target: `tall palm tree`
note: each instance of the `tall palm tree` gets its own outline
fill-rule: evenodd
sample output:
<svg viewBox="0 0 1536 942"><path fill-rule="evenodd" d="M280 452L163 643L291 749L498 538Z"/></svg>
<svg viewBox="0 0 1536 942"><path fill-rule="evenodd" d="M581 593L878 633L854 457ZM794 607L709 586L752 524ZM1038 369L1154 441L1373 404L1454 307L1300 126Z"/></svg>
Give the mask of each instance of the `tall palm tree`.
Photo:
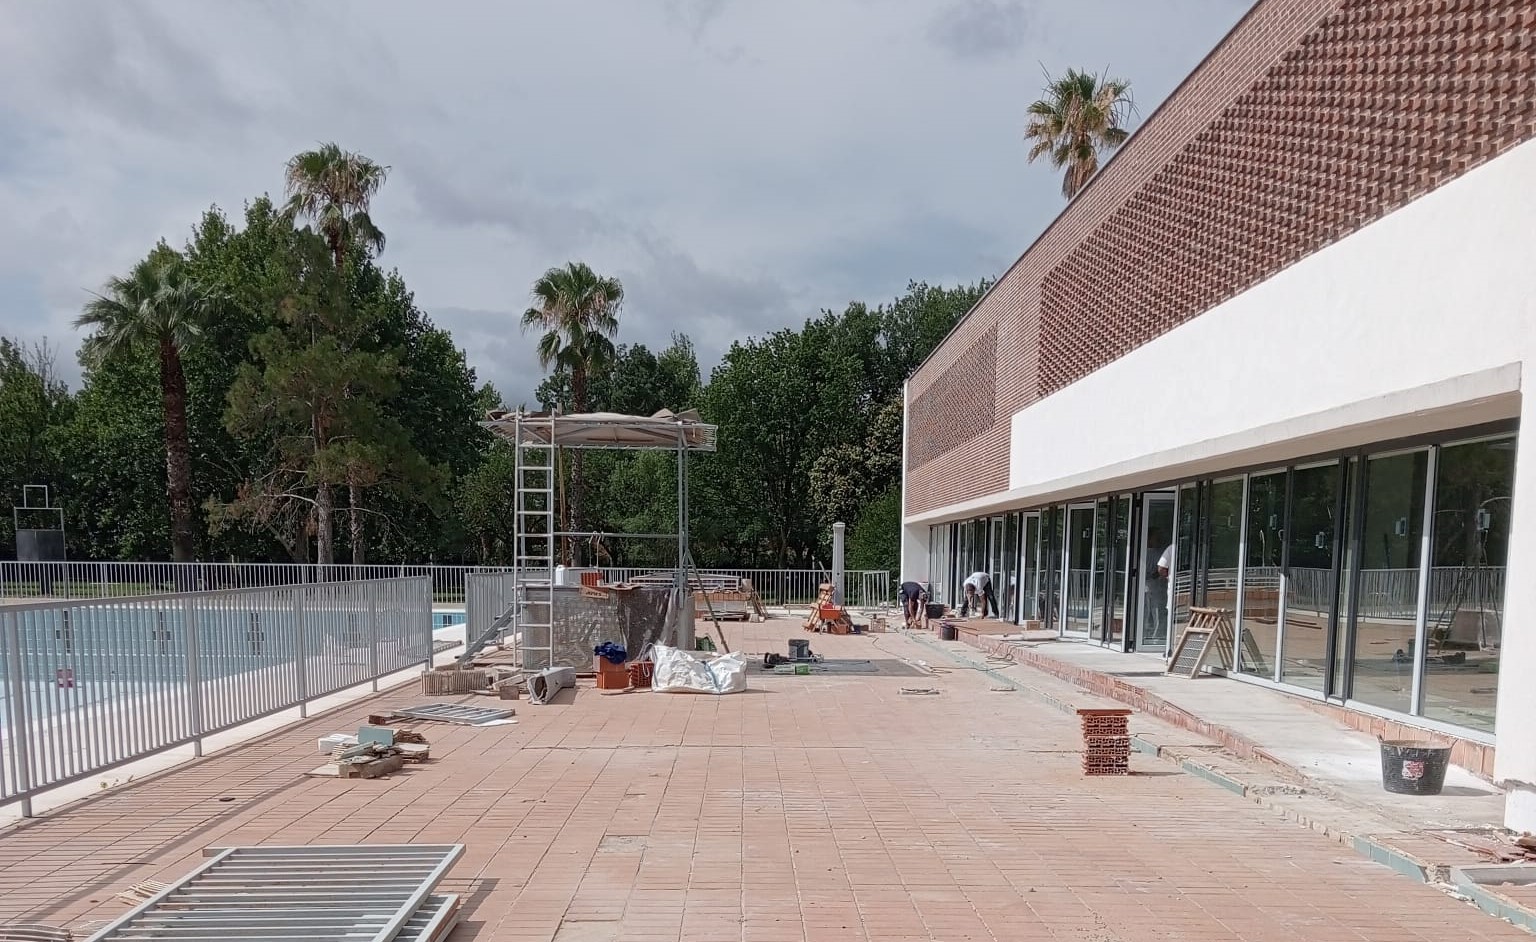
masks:
<svg viewBox="0 0 1536 942"><path fill-rule="evenodd" d="M1123 125L1134 111L1129 82L1070 69L1062 77L1049 79L1042 98L1029 106L1025 139L1033 143L1027 157L1031 163L1046 155L1056 169L1066 168L1061 193L1071 199L1099 169L1099 154L1115 150L1129 138Z"/></svg>
<svg viewBox="0 0 1536 942"><path fill-rule="evenodd" d="M588 391L590 377L608 368L616 355L612 339L617 330L617 313L623 299L623 287L617 279L600 276L584 262L573 262L563 267L550 268L532 287L533 305L522 315L523 330L544 330L537 347L541 367L567 372L570 380L571 404L576 414L589 411ZM581 531L583 501L585 492L581 450L577 450L571 458L571 496L567 508L568 530Z"/></svg>
<svg viewBox="0 0 1536 942"><path fill-rule="evenodd" d="M178 562L191 562L195 556L187 410L188 393L182 359L184 352L202 339L206 321L215 303L211 292L188 274L181 255L162 246L134 267L127 277L110 278L102 294L95 295L75 321L75 326L94 329L82 347L87 363L99 364L138 350L152 350L158 357L162 398L173 557Z"/></svg>
<svg viewBox="0 0 1536 942"><path fill-rule="evenodd" d="M286 169L286 215L290 220L307 219L330 246L338 273L344 270L346 254L353 245L360 245L376 254L384 251L385 237L369 216L371 201L386 180L389 168L362 155L346 151L334 143L327 143L314 150L303 152L290 159ZM355 479L349 482L349 538L354 566L365 562L362 486ZM331 505L329 484L323 482L318 485L318 504L323 508Z"/></svg>
<svg viewBox="0 0 1536 942"><path fill-rule="evenodd" d="M285 176L287 201L284 212L290 220L307 219L331 247L338 270L344 266L346 252L354 245L360 245L375 253L382 253L386 239L369 216L370 204L387 178L389 169L365 156L343 150L336 143L327 143L314 150L300 153L289 160Z"/></svg>

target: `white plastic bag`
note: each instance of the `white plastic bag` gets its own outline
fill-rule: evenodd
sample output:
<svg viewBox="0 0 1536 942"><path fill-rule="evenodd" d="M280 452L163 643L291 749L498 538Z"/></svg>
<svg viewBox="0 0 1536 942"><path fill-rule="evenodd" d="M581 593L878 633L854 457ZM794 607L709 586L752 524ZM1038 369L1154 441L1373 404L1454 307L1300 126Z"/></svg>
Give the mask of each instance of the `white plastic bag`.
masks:
<svg viewBox="0 0 1536 942"><path fill-rule="evenodd" d="M652 689L659 692L725 694L740 692L746 689L746 660L741 654L725 654L703 661L681 649L655 644L651 655L654 665Z"/></svg>

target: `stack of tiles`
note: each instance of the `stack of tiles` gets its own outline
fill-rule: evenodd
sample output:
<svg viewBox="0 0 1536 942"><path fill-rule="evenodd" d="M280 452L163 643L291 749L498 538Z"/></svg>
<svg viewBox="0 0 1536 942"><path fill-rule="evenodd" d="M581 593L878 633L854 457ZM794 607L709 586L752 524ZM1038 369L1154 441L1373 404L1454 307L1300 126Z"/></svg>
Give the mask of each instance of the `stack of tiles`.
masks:
<svg viewBox="0 0 1536 942"><path fill-rule="evenodd" d="M1130 739L1128 725L1129 709L1079 709L1084 744L1083 771L1085 775L1129 775Z"/></svg>

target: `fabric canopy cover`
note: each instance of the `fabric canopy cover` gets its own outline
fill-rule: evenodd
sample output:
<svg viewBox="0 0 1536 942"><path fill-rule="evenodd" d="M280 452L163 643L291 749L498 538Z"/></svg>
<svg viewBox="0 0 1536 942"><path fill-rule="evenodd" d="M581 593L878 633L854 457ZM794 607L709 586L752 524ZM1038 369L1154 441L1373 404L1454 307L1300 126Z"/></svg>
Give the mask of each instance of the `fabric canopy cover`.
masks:
<svg viewBox="0 0 1536 942"><path fill-rule="evenodd" d="M556 413L520 413L494 409L481 424L498 436L514 444L535 445L554 445L564 448L631 449L715 451L717 426L704 423L695 409L675 413L664 409L649 417L607 413L560 414Z"/></svg>

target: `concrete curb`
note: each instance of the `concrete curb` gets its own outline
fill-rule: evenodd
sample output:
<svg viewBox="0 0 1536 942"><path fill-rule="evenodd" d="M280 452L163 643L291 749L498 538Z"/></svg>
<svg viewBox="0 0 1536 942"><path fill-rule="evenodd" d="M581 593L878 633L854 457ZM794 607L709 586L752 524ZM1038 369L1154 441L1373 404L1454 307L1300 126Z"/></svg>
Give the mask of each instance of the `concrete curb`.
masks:
<svg viewBox="0 0 1536 942"><path fill-rule="evenodd" d="M1323 790L1282 783L1249 783L1217 769L1187 748L1162 745L1143 734L1132 734L1132 750L1176 765L1179 769L1275 813L1285 819L1320 834L1397 873L1472 904L1485 913L1536 933L1536 913L1489 891L1471 880L1460 868L1429 862L1372 836L1355 834L1330 824L1274 797L1276 793L1293 797L1312 795L1331 801L1342 801ZM1001 673L989 665L976 662L919 635L903 630L901 634L960 665L979 670L990 678L1018 690L1064 714L1075 714L1077 706ZM1246 741L1248 757L1279 766L1305 780L1305 776L1264 753L1257 745ZM1016 666L1030 667L1069 683L1075 680L1035 666L1038 656L1025 661L1009 658ZM1188 730L1187 726L1145 710L1146 715ZM1085 695L1126 702L1122 698L1101 696L1087 690ZM1231 749L1222 738L1214 738L1219 747Z"/></svg>

